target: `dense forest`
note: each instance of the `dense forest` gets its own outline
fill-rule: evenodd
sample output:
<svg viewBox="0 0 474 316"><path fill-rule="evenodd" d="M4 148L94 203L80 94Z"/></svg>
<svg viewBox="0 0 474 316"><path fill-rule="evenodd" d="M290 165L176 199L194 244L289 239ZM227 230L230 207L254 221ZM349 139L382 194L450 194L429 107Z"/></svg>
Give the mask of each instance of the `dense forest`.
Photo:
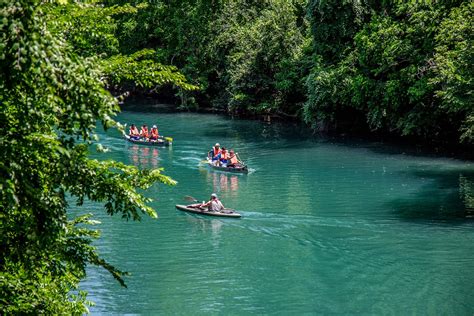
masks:
<svg viewBox="0 0 474 316"><path fill-rule="evenodd" d="M229 1L208 0L139 2L131 4L127 1L109 0L54 6L47 11L50 30L57 36L65 39L78 54L85 57L100 56L110 76L109 90L155 93L156 98L174 99L179 106L189 109L212 108L234 115L269 115L305 122L317 130L363 131L410 137L426 142L472 144L474 136L473 63L473 16L474 4L470 1L422 1L418 2L334 0L252 1L247 0ZM178 74L178 69L194 87L172 89L162 81L159 72Z"/></svg>
<svg viewBox="0 0 474 316"><path fill-rule="evenodd" d="M139 192L155 182L175 183L158 170L148 171L113 162L93 160L87 157L88 146L96 141L94 130L98 120L106 127L123 128L112 118L119 110L119 100L131 93L152 95L173 100L182 109L212 108L233 115L251 116L264 115L300 121L318 130L361 131L412 137L421 141L471 146L474 140L473 60L474 2L455 0L437 1L283 0L167 0L129 2L120 0L78 1L0 0L0 69L0 123L2 127L0 147L3 157L0 167L1 250L0 303L5 314L18 313L79 314L87 311L85 292L71 292L85 275L85 267L89 264L104 266L123 284L123 273L103 260L90 242L99 234L80 225L95 223L87 216L68 220L66 210L73 205L82 205L85 199L103 203L109 214L120 213L124 218L139 219L141 214L156 215Z"/></svg>
<svg viewBox="0 0 474 316"><path fill-rule="evenodd" d="M109 84L119 90L136 90L132 82L138 78L138 86L157 93L157 97L173 94L181 106L188 108L211 107L235 115L271 115L300 120L319 130L338 130L378 132L401 136L410 136L425 141L472 143L474 130L473 71L473 16L474 4L470 1L422 1L418 2L334 0L252 1L247 0L229 1L206 0L142 2L131 5L126 1L111 0L55 7L51 11L54 32L64 38L83 56L101 56L110 62L110 73L115 74ZM148 81L150 68L176 67L198 90L158 88ZM143 57L145 51L151 64L128 71L119 67Z"/></svg>

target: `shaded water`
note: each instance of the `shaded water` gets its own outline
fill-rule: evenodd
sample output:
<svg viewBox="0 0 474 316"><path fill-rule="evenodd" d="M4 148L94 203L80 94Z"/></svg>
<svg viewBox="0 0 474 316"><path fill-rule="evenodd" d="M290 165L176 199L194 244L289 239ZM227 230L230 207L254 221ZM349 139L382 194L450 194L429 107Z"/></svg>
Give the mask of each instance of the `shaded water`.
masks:
<svg viewBox="0 0 474 316"><path fill-rule="evenodd" d="M98 206L90 206L101 221L102 237L97 244L103 256L118 267L133 274L127 279L128 289L123 289L104 271L92 268L82 286L97 305L91 308L92 314L299 314L306 313L329 314L395 314L420 313L461 315L474 313L473 293L474 283L474 167L472 163L450 159L406 154L399 150L372 143L311 138L297 126L233 120L215 115L123 112L118 119L122 122L151 125L158 122L160 133L174 137L173 148L148 148L124 142L116 130L101 134L102 143L111 149L106 157L144 168L164 167L165 173L179 182L175 187L156 185L146 192L159 214L159 220L144 219L141 223L125 222L118 217L108 217ZM247 175L236 175L211 171L199 164L215 141L236 149L253 171ZM212 192L218 193L225 205L243 212L243 219L209 218L177 211L173 205L186 203L182 198L188 194L200 200L207 199Z"/></svg>

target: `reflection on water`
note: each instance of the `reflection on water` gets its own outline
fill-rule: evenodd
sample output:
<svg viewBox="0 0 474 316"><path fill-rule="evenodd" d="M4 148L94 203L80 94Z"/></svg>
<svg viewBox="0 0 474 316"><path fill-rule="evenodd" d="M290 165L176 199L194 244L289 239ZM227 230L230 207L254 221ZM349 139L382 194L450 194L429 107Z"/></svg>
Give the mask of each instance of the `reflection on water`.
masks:
<svg viewBox="0 0 474 316"><path fill-rule="evenodd" d="M418 179L422 179L425 183L414 195L406 196L402 198L393 199L389 204L400 217L402 220L428 221L427 224L434 220L449 221L454 221L458 222L464 219L471 219L474 215L474 173L469 169L449 169L429 168L424 166L407 173L410 176Z"/></svg>
<svg viewBox="0 0 474 316"><path fill-rule="evenodd" d="M239 182L239 177L238 175L221 172L209 171L209 169L206 173L206 179L208 183L212 184L213 192L219 193L222 192L228 192L229 196L236 197L238 196Z"/></svg>
<svg viewBox="0 0 474 316"><path fill-rule="evenodd" d="M159 151L157 148L135 145L129 146L129 156L134 165L142 169L149 169L158 168L159 162Z"/></svg>
<svg viewBox="0 0 474 316"><path fill-rule="evenodd" d="M189 224L189 226L195 229L199 230L200 236L208 236L203 238L209 238L213 248L218 248L220 244L222 236L221 237L222 229L224 224L222 220L210 217L203 217L199 215L193 214L184 214L181 216L186 216L186 220Z"/></svg>
<svg viewBox="0 0 474 316"><path fill-rule="evenodd" d="M210 231L211 232L213 237L218 238L222 228L222 220L213 218L206 217L202 217L198 215L190 214L184 214L181 216L187 216L186 220L191 224L189 225L195 225L199 228L201 232L205 233Z"/></svg>
<svg viewBox="0 0 474 316"><path fill-rule="evenodd" d="M232 120L213 115L123 112L118 119L125 122L157 121L175 140L173 150L126 144L119 134L108 132L100 138L116 149L104 155L143 168L165 168L166 174L178 181L178 185L171 187L159 185L152 187L144 193L155 200L150 204L159 212L159 220L144 219L141 223L122 222L119 218L111 218L98 207L96 211L103 233L97 244L103 256L121 269L132 273L127 289L120 289L109 274L103 270L89 276L83 287L98 304L90 309L93 314L144 314L221 314L225 315L258 314L396 314L420 314L473 315L474 276L470 272L474 266L474 165L470 162L433 157L413 156L394 149L388 152L379 144L310 138L291 125ZM216 171L199 164L209 146L217 141L237 149L248 165L259 172L242 175ZM213 191L219 194L225 205L244 212L243 220L221 219L180 212L174 208L187 195L206 200Z"/></svg>
<svg viewBox="0 0 474 316"><path fill-rule="evenodd" d="M459 180L459 188L460 196L465 206L467 215L465 216L468 217L474 217L474 177L470 178L462 175L460 175Z"/></svg>

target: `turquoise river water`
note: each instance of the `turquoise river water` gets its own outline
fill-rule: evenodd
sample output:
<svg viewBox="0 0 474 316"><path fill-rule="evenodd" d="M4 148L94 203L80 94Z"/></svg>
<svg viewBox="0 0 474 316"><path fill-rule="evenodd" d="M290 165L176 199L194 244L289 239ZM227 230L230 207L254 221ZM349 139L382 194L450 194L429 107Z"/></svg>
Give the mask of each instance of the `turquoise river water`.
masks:
<svg viewBox="0 0 474 316"><path fill-rule="evenodd" d="M102 238L96 243L102 256L121 269L132 273L126 280L128 288L123 288L104 270L90 267L87 279L81 284L96 305L90 308L92 314L180 315L313 314L323 315L332 314L396 315L417 314L472 315L474 310L474 166L472 162L410 153L378 143L316 137L298 126L232 119L209 114L132 112L124 111L117 117L121 123L158 124L160 133L175 138L171 148L143 147L126 142L116 130L100 132L101 141L111 152L100 155L143 168L163 167L166 174L179 182L175 187L156 185L146 191L159 215L159 219L144 218L141 222L125 222L119 216L109 217L98 205L88 205L99 221ZM249 175L236 175L212 171L199 164L215 141L235 149L251 168ZM240 219L211 218L177 211L174 204L186 204L182 197L189 195L201 200L207 199L215 191L226 206L239 210L244 216Z"/></svg>

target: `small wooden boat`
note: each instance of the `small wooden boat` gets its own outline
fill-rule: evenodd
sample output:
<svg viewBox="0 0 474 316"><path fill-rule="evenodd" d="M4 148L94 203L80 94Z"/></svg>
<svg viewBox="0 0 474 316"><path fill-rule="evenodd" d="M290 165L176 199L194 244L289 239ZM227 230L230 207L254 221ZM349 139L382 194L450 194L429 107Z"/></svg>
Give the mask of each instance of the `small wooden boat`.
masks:
<svg viewBox="0 0 474 316"><path fill-rule="evenodd" d="M168 137L159 137L158 140L146 140L142 138L138 139L134 139L132 138L128 135L124 135L125 139L132 143L137 144L149 146L168 146L172 144L172 138Z"/></svg>
<svg viewBox="0 0 474 316"><path fill-rule="evenodd" d="M204 208L200 208L199 206L195 205L175 205L178 210L192 213L205 215L209 216L224 217L241 218L241 214L232 209L224 209L224 210L220 212L208 211L208 210Z"/></svg>
<svg viewBox="0 0 474 316"><path fill-rule="evenodd" d="M207 165L212 169L218 170L221 171L237 173L248 173L248 168L246 165L242 164L238 164L235 166L218 166L213 164L212 160L208 158L207 161Z"/></svg>

